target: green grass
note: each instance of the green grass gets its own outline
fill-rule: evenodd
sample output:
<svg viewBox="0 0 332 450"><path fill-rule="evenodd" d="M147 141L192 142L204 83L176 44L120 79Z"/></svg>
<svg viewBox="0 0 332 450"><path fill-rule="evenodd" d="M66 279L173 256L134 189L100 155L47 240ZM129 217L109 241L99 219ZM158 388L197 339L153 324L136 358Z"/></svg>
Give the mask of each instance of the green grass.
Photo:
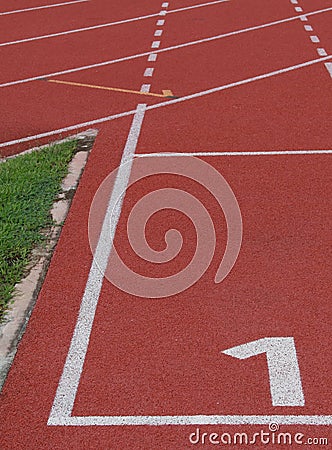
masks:
<svg viewBox="0 0 332 450"><path fill-rule="evenodd" d="M54 200L61 189L61 181L67 175L68 165L72 158L76 147L76 142L72 141L53 146L8 160L0 164L0 322L3 320L12 298L15 284L20 281L23 276L33 248L45 239L42 230L51 225L52 221L50 211Z"/></svg>

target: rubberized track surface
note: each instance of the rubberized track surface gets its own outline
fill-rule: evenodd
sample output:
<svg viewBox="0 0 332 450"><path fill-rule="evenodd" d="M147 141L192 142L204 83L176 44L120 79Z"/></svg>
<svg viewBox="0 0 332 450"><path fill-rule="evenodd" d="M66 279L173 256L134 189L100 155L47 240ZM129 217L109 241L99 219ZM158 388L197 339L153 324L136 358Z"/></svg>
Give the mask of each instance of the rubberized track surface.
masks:
<svg viewBox="0 0 332 450"><path fill-rule="evenodd" d="M100 130L65 224L47 276L1 396L1 449L175 449L215 447L216 441L226 448L243 448L220 440L222 434L270 432L269 443L255 441L252 448L287 448L272 441L272 430L291 433L295 449L294 434L303 433L302 443L310 446L310 438L328 438L331 446L331 246L331 33L332 3L326 0L235 0L206 3L180 1L165 3L92 0L4 15L1 51L2 137L1 154L8 155L45 141L93 126ZM158 207L145 226L146 240L157 255L165 249L165 233L173 227L181 232L184 244L176 257L158 265L136 255L130 245L137 238L126 228L133 206L147 195L149 200L143 208ZM206 271L183 290L166 280L188 266L198 246L203 243L202 260L211 242L203 216L186 210L190 198L182 196L173 212L174 190L188 192L202 203L215 228L215 246ZM221 282L215 280L232 235L241 232L235 204L239 206L243 230L238 256ZM140 275L157 279L157 295L149 295L153 285L122 271L114 254L116 248L125 265ZM117 203L114 222L105 234L102 224L107 204ZM20 0L14 10L51 5L42 1L34 5ZM151 172L131 187L132 179L139 170ZM234 200L230 216L222 204L227 197ZM102 183L123 161L116 178ZM105 90L81 85L123 89L131 92ZM224 176L235 198L225 189ZM203 220L203 235L195 235ZM1 12L11 11L2 1ZM192 180L183 176L192 171ZM157 192L157 202L149 194Z"/></svg>

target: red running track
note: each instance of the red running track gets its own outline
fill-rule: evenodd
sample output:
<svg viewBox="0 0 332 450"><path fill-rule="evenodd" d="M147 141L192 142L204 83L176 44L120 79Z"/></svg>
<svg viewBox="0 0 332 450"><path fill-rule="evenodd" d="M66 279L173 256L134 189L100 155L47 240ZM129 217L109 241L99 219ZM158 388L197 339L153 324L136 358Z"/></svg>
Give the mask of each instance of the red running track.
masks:
<svg viewBox="0 0 332 450"><path fill-rule="evenodd" d="M18 13L15 19L25 26L16 35L9 24L7 41L40 34L166 11L166 15L72 35L2 47L6 70L2 75L2 83L150 51L152 41L160 40L160 49L228 33L232 35L161 52L153 62L145 56L102 67L60 75L56 79L139 91L142 84L150 84L153 94L169 88L178 99L152 97L58 84L37 80L1 88L8 108L2 122L4 143L129 111L128 116L94 124L100 131L74 199L35 308L1 394L1 449L181 449L214 447L242 448L234 433L245 433L254 448L289 448L291 444L278 444L279 432L288 434L294 448L328 438L331 444L331 251L331 132L328 121L331 114L331 77L318 48L330 55L331 33L327 24L331 10L261 28L265 24L332 7L331 2L235 0L172 13L171 9L186 8L188 3L105 4L95 1L26 13L38 22L30 26ZM153 174L127 189L129 170L121 169L116 182L108 185L109 198L121 188L126 190L114 239L114 245L104 279L98 275L102 257L95 268L88 238L89 212L92 236L98 240L108 198L93 208L103 181L117 166L135 150L132 173L152 167ZM188 191L203 204L216 232L215 246L208 269L189 287L167 296L167 278L188 267L198 245L208 248L211 242L205 225L198 236L195 229L204 216L185 216L186 199L178 201L178 212L162 202L164 190ZM175 227L183 236L183 244L175 258L158 265L140 258L129 245L140 235L126 231L133 205L147 197L145 208L152 206L156 194L158 210L145 225L146 240L156 253L165 250L165 233ZM216 201L225 202L226 191L219 190L220 174L229 183L242 215L243 240L234 266L222 283L215 283L215 276L226 249L236 216L229 217ZM158 279L159 298L129 293L141 289L142 278L135 283L116 265L115 248L126 266L141 275ZM223 351L256 341L252 356L243 360L227 355ZM3 154L15 153L34 143L52 139L47 136L1 147ZM215 169L219 188L210 193L207 188L213 177L204 163ZM180 174L194 169L196 164L204 164L191 181ZM148 67L155 69L152 77L142 76ZM134 110L147 104L144 117ZM269 442L259 441L262 432L268 433ZM102 249L111 241L109 228ZM96 313L86 299L95 299ZM157 28L163 31L160 37L153 36ZM60 29L53 24L64 17ZM271 357L268 367L264 351ZM329 448L322 440L319 448ZM89 307L79 314L81 305Z"/></svg>

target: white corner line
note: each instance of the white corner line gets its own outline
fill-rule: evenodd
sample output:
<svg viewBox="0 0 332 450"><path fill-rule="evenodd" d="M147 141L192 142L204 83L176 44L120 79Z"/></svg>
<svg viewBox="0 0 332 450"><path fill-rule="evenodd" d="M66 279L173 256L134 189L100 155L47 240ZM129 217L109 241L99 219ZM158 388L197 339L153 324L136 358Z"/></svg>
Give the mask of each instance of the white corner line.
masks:
<svg viewBox="0 0 332 450"><path fill-rule="evenodd" d="M61 377L59 382L49 418L49 423L71 415L87 351L95 314L108 262L112 247L118 221L120 217L123 201L129 180L133 161L146 109L146 104L138 104L135 112L111 195L107 208L85 288L78 317Z"/></svg>
<svg viewBox="0 0 332 450"><path fill-rule="evenodd" d="M194 156L199 157L205 157L238 156L271 156L298 155L302 155L325 154L332 154L332 150L326 150L297 150L263 151L226 151L222 152L218 151L214 152L173 152L147 153L135 154L135 158L143 158L166 157L190 157Z"/></svg>
<svg viewBox="0 0 332 450"><path fill-rule="evenodd" d="M25 12L38 10L50 8L65 6L89 1L90 0L72 0L72 1L54 4L40 6L10 11L0 12L0 16L21 13Z"/></svg>

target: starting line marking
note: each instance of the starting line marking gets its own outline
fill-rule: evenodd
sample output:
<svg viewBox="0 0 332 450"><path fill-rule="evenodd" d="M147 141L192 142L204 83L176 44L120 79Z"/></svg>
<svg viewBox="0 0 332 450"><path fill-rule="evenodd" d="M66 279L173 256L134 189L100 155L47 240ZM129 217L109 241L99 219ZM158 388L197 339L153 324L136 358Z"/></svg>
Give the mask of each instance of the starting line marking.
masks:
<svg viewBox="0 0 332 450"><path fill-rule="evenodd" d="M278 425L332 425L332 415L321 416L317 415L265 415L208 415L176 416L166 416L87 416L53 417L49 416L48 425L55 426L148 426L156 426L175 425L179 426L194 425L268 425L271 423L278 423Z"/></svg>
<svg viewBox="0 0 332 450"><path fill-rule="evenodd" d="M90 0L74 0L67 2L54 4L41 6L28 8L24 9L16 10L5 12L0 12L0 16L4 15L8 15L13 14L25 12L38 10L43 9L56 7L65 6L78 3L87 2Z"/></svg>
<svg viewBox="0 0 332 450"><path fill-rule="evenodd" d="M121 213L123 201L130 176L138 140L147 106L139 103L135 112L124 150L112 193L107 207L100 234L83 295L79 313L61 377L57 389L47 424L52 426L156 426L175 425L179 426L192 425L262 425L275 422L281 425L332 425L332 415L191 415L171 415L103 416L72 416L73 409L83 369L102 285L117 226ZM110 221L110 214L115 219ZM263 152L248 152L251 154ZM108 228L111 222L111 229Z"/></svg>
<svg viewBox="0 0 332 450"><path fill-rule="evenodd" d="M159 97L163 98L174 97L171 90L169 90L161 91L164 93L162 94L151 93L147 91L143 90L139 91L131 90L121 88L107 87L103 86L86 84L74 82L64 81L51 79L46 81L48 81L48 82L60 84L76 86L80 87L84 87L103 90L113 91L127 93L152 96ZM149 75L150 76L153 74ZM148 85L143 85L146 86Z"/></svg>

